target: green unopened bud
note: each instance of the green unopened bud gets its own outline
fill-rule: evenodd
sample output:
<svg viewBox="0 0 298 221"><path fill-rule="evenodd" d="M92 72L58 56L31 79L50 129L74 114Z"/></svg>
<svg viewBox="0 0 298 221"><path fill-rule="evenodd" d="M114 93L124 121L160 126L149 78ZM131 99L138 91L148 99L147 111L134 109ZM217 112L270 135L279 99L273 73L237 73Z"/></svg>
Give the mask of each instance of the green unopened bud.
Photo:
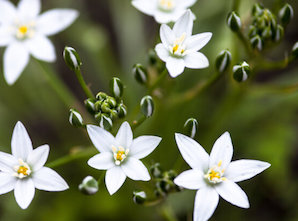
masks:
<svg viewBox="0 0 298 221"><path fill-rule="evenodd" d="M156 184L157 189L159 189L164 193L162 194L166 194L169 193L174 186L173 182L171 180L163 179L159 181Z"/></svg>
<svg viewBox="0 0 298 221"><path fill-rule="evenodd" d="M103 92L99 92L96 96L96 99L100 101L104 100L109 96L107 94Z"/></svg>
<svg viewBox="0 0 298 221"><path fill-rule="evenodd" d="M255 16L260 16L262 13L264 8L261 4L257 3L253 5L252 11L252 15Z"/></svg>
<svg viewBox="0 0 298 221"><path fill-rule="evenodd" d="M133 194L133 201L137 204L142 204L146 201L147 197L145 192L143 191L134 191Z"/></svg>
<svg viewBox="0 0 298 221"><path fill-rule="evenodd" d="M71 70L78 70L82 64L82 63L78 54L74 48L70 47L65 47L63 52L63 56L66 63Z"/></svg>
<svg viewBox="0 0 298 221"><path fill-rule="evenodd" d="M190 136L192 138L194 138L196 134L198 126L198 124L197 120L193 118L190 118L185 122L184 127L186 134Z"/></svg>
<svg viewBox="0 0 298 221"><path fill-rule="evenodd" d="M95 119L97 120L100 127L104 129L109 131L109 129L110 131L113 125L113 123L111 119L108 115L100 113L99 113L95 115Z"/></svg>
<svg viewBox="0 0 298 221"><path fill-rule="evenodd" d="M277 28L275 34L274 40L277 42L281 40L283 38L284 34L284 29L281 25L277 25Z"/></svg>
<svg viewBox="0 0 298 221"><path fill-rule="evenodd" d="M172 170L168 170L170 171L166 171L164 174L164 177L169 180L173 181L177 176L177 175L176 171Z"/></svg>
<svg viewBox="0 0 298 221"><path fill-rule="evenodd" d="M279 13L279 17L283 25L285 25L289 23L293 17L294 16L294 12L292 6L288 4L286 4L280 9Z"/></svg>
<svg viewBox="0 0 298 221"><path fill-rule="evenodd" d="M100 100L102 101L98 100L100 101L97 101L94 103L95 113L103 111L101 109L101 107L104 101Z"/></svg>
<svg viewBox="0 0 298 221"><path fill-rule="evenodd" d="M82 182L79 186L79 190L84 194L89 195L94 195L98 190L98 182L91 176L87 176Z"/></svg>
<svg viewBox="0 0 298 221"><path fill-rule="evenodd" d="M292 54L296 59L298 56L298 40L294 45L292 49Z"/></svg>
<svg viewBox="0 0 298 221"><path fill-rule="evenodd" d="M141 111L146 117L151 117L153 115L154 109L154 104L153 100L151 96L147 95L148 96L143 97L140 103Z"/></svg>
<svg viewBox="0 0 298 221"><path fill-rule="evenodd" d="M85 100L84 103L87 110L90 114L95 114L96 112L95 105L95 101L96 103L95 99L89 98Z"/></svg>
<svg viewBox="0 0 298 221"><path fill-rule="evenodd" d="M116 100L115 99L115 98L108 96L108 97L105 102L107 102L110 106L111 108L115 108L117 104Z"/></svg>
<svg viewBox="0 0 298 221"><path fill-rule="evenodd" d="M154 178L161 178L162 176L162 171L161 167L159 163L157 163L153 164L150 168L150 172Z"/></svg>
<svg viewBox="0 0 298 221"><path fill-rule="evenodd" d="M257 30L256 26L252 25L251 24L249 28L249 32L248 36L251 37L255 37L253 36L257 35L258 30Z"/></svg>
<svg viewBox="0 0 298 221"><path fill-rule="evenodd" d="M117 108L118 116L120 118L122 118L126 116L127 114L127 109L125 105L121 103L122 104L119 104Z"/></svg>
<svg viewBox="0 0 298 221"><path fill-rule="evenodd" d="M236 32L240 30L241 26L241 20L238 14L234 11L230 13L229 14L227 18L227 23L229 27L230 27L232 31Z"/></svg>
<svg viewBox="0 0 298 221"><path fill-rule="evenodd" d="M148 81L148 74L145 68L140 64L135 64L133 67L132 72L136 80L141 84L146 84Z"/></svg>
<svg viewBox="0 0 298 221"><path fill-rule="evenodd" d="M110 91L113 96L117 98L118 98L122 97L123 93L124 87L120 79L115 77L110 81Z"/></svg>
<svg viewBox="0 0 298 221"><path fill-rule="evenodd" d="M264 28L261 35L263 39L268 39L272 38L272 31L270 26L269 26L265 28Z"/></svg>
<svg viewBox="0 0 298 221"><path fill-rule="evenodd" d="M221 73L227 70L228 67L231 61L231 54L228 50L224 50L220 52L216 59L216 63L215 63L217 71Z"/></svg>
<svg viewBox="0 0 298 221"><path fill-rule="evenodd" d="M245 61L238 65L235 65L233 68L233 76L236 81L241 82L246 81L248 79L250 72L250 67Z"/></svg>
<svg viewBox="0 0 298 221"><path fill-rule="evenodd" d="M258 35L254 36L254 37L250 39L250 43L253 49L256 49L260 51L263 49L263 43L261 37Z"/></svg>
<svg viewBox="0 0 298 221"><path fill-rule="evenodd" d="M150 49L148 53L149 62L151 65L155 65L157 63L158 59L157 55L154 49Z"/></svg>
<svg viewBox="0 0 298 221"><path fill-rule="evenodd" d="M76 127L80 127L83 126L83 119L79 112L74 109L70 109L69 116L69 120L70 124Z"/></svg>
<svg viewBox="0 0 298 221"><path fill-rule="evenodd" d="M101 104L100 110L105 113L109 114L111 111L110 105L105 101Z"/></svg>

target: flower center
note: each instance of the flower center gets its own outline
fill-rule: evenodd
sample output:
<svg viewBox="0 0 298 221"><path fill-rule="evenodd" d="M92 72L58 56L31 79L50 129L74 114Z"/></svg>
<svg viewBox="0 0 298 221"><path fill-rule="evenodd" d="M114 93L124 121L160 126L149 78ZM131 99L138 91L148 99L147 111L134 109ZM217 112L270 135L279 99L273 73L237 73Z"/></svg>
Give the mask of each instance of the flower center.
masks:
<svg viewBox="0 0 298 221"><path fill-rule="evenodd" d="M126 159L129 152L129 149L126 149L121 146L118 147L112 146L113 154L116 166L117 165L119 165Z"/></svg>
<svg viewBox="0 0 298 221"><path fill-rule="evenodd" d="M180 37L176 39L172 47L171 51L173 55L182 56L185 51L185 46L183 44L186 38L186 33L183 33Z"/></svg>
<svg viewBox="0 0 298 221"><path fill-rule="evenodd" d="M159 0L159 8L164 11L171 11L175 8L176 4L175 5L175 0Z"/></svg>
<svg viewBox="0 0 298 221"><path fill-rule="evenodd" d="M19 165L17 165L14 167L15 173L13 174L14 176L19 178L22 179L30 175L32 171L31 172L30 166L21 159L17 160L19 161Z"/></svg>
<svg viewBox="0 0 298 221"><path fill-rule="evenodd" d="M15 35L17 39L22 40L29 38L32 38L34 36L35 32L35 26L34 22L31 22L27 24L16 24L16 31Z"/></svg>
<svg viewBox="0 0 298 221"><path fill-rule="evenodd" d="M207 173L206 173L204 177L211 183L214 184L219 183L227 179L223 176L224 174L224 170L220 168L222 161L221 161L217 164L219 165L216 165L209 169Z"/></svg>

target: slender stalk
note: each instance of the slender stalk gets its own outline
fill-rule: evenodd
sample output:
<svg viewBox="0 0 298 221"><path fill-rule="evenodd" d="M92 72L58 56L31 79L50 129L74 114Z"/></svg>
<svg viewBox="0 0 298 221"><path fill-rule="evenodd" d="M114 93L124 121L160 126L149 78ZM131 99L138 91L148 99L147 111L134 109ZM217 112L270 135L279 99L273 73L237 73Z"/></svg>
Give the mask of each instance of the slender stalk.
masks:
<svg viewBox="0 0 298 221"><path fill-rule="evenodd" d="M154 90L155 89L159 86L165 77L167 76L168 72L166 68L164 70L153 83L149 88L148 90L148 94L152 94L152 93Z"/></svg>
<svg viewBox="0 0 298 221"><path fill-rule="evenodd" d="M170 221L178 221L178 220L175 215L172 208L168 205L164 205L161 209L161 212L160 210L162 217L165 219L163 220Z"/></svg>
<svg viewBox="0 0 298 221"><path fill-rule="evenodd" d="M85 94L88 98L93 98L95 97L90 89L87 85L83 78L82 73L80 69L76 69L75 72L77 78Z"/></svg>
<svg viewBox="0 0 298 221"><path fill-rule="evenodd" d="M232 10L234 11L238 11L239 9L240 4L240 0L234 0L233 3Z"/></svg>
<svg viewBox="0 0 298 221"><path fill-rule="evenodd" d="M132 130L134 130L142 124L147 118L147 117L143 115L143 116L138 119L140 120L134 120L132 124Z"/></svg>

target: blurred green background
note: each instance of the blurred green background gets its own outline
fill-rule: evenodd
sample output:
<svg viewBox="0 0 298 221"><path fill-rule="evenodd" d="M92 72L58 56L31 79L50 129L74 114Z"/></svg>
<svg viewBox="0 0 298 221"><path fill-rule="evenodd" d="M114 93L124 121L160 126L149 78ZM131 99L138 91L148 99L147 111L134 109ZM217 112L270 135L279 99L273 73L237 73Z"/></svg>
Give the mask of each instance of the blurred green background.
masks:
<svg viewBox="0 0 298 221"><path fill-rule="evenodd" d="M234 147L234 160L243 158L264 160L273 164L270 168L250 181L239 183L249 197L251 208L246 210L235 207L221 199L218 207L211 220L279 220L293 221L298 220L298 203L297 199L298 185L298 92L295 88L291 90L277 90L282 86L295 84L298 80L298 71L297 60L284 69L258 72L255 80L249 84L241 84L234 82L228 74L222 78L194 100L173 107L163 100L185 90L210 77L214 71L214 62L217 54L224 49L230 49L233 57L232 64L248 59L240 42L225 24L226 16L232 10L233 0L199 0L192 8L197 17L193 33L197 33L209 31L213 33L212 40L201 50L209 59L210 67L203 70L186 70L184 74L175 79L168 78L163 86L155 92L156 109L155 114L136 130L134 135L152 134L163 137L162 143L144 162L148 165L154 162L160 162L165 171L171 169L180 155L174 140L174 132L182 132L184 122L190 117L196 118L200 125L195 139L209 152L215 140L225 131L230 131ZM108 92L108 81L115 76L121 78L125 85L124 101L128 108L127 120L132 121L138 117L134 111L140 100L146 93L146 89L136 83L131 72L132 64L139 63L148 64L148 50L158 42L159 27L152 18L143 14L132 7L129 0L43 0L42 11L54 8L76 8L80 13L78 20L67 30L51 38L57 50L57 63L45 65L54 70L74 96L75 103L71 106L79 109L87 121L92 118L81 108L85 97L74 75L64 63L62 55L63 48L67 45L76 48L83 62L84 78L95 94L100 91ZM53 220L57 221L94 220L130 220L134 221L165 220L165 211L171 211L178 220L192 220L193 206L195 191L186 190L180 193L171 194L163 203L152 207L145 207L133 204L132 191L139 188L139 184L128 179L120 190L111 197L102 182L99 191L95 196L86 196L80 193L77 188L83 178L88 175L98 178L101 172L89 167L86 162L88 157L56 168L57 172L63 176L70 186L68 191L56 193L37 191L33 201L27 210L21 210L16 203L12 192L0 196L0 220ZM51 146L51 150L48 163L79 148L86 148L92 145L85 130L73 128L68 122L68 113L70 106L65 105L49 84L40 66L32 59L30 63L14 86L7 86L3 77L1 62L0 87L0 151L10 152L10 143L13 127L18 120L23 122L29 133L35 147L47 143ZM296 14L285 32L285 39L271 50L266 51L265 56L272 60L282 60L298 39L297 16ZM250 9L256 1L250 0L241 0L239 13L246 26L250 23ZM284 1L278 0L265 0L260 2L275 12ZM294 0L289 0L295 11L298 15L298 3ZM189 167L182 160L178 173ZM0 56L2 60L4 48L0 48Z"/></svg>

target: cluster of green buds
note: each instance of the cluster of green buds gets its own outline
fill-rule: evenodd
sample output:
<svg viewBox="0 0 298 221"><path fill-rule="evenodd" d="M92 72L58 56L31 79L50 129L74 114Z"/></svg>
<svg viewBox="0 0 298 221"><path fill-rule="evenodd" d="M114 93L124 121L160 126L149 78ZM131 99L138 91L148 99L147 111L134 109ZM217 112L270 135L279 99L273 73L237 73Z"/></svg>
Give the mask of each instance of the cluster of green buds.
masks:
<svg viewBox="0 0 298 221"><path fill-rule="evenodd" d="M121 98L123 94L123 84L119 78L113 78L110 82L110 88L112 96L110 96L103 92L99 92L96 96L96 98L89 98L85 100L85 106L89 113L93 115L97 122L98 122L99 126L107 130L111 130L114 120L125 117L127 113L127 110Z"/></svg>

